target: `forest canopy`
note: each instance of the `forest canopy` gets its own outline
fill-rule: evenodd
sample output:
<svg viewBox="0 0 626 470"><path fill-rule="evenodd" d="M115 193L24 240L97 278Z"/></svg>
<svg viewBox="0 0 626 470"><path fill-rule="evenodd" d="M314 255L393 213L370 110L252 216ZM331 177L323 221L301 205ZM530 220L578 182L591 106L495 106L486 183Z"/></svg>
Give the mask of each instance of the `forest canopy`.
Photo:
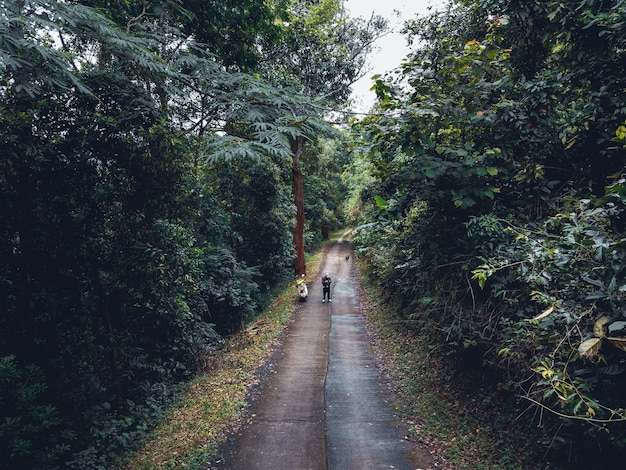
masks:
<svg viewBox="0 0 626 470"><path fill-rule="evenodd" d="M137 0L123 1L0 0L0 420L0 468L113 468L144 438L196 372L199 356L216 348L269 304L277 291L306 269L305 257L334 229L349 224L357 228L356 253L361 271L378 286L381 298L407 332L429 338L428 350L482 370L534 426L542 426L548 458L592 469L614 464L624 455L626 320L626 246L624 242L626 187L626 1L612 0L520 2L456 0L440 11L408 21L403 27L412 52L391 74L372 78L377 102L369 114L348 121L350 85L367 72L367 55L388 26L382 18L349 19L340 0Z"/></svg>
<svg viewBox="0 0 626 470"><path fill-rule="evenodd" d="M335 167L330 162L341 150L317 140L335 131L323 118L329 103L341 112L351 81L359 77L373 37L385 28L384 20L349 20L340 1L281 0L277 1L109 1L0 0L0 193L2 197L0 231L0 468L101 468L113 466L140 442L196 371L199 355L222 346L223 340L267 306L276 290L293 279L295 202L293 197L290 140L308 142L303 164L312 177L307 180L307 224L301 238L310 252L322 239L322 229L339 225L340 177L315 177ZM309 46L318 45L316 55L301 50L304 33ZM314 58L316 70L304 69Z"/></svg>

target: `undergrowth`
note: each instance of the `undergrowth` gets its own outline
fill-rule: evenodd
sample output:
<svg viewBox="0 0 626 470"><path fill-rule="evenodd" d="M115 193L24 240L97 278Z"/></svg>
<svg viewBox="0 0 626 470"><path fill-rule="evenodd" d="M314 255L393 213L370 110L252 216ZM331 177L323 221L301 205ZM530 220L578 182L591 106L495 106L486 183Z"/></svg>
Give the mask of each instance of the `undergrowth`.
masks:
<svg viewBox="0 0 626 470"><path fill-rule="evenodd" d="M377 354L381 357L395 393L393 405L396 411L410 426L409 438L430 454L439 468L454 469L488 469L509 470L557 468L544 461L539 441L542 437L532 419L521 407L525 405L501 382L484 367L479 354L461 356L445 353L443 349L434 347L435 339L432 333L415 328L409 322L397 320L392 311L377 300L375 286L364 286L361 296L368 326Z"/></svg>
<svg viewBox="0 0 626 470"><path fill-rule="evenodd" d="M297 301L295 287L290 284L276 298L266 310L237 333L226 339L224 347L217 351L208 352L199 359L200 373L187 387L181 399L167 414L153 433L149 441L120 469L127 470L174 469L182 468L193 469L206 468L207 462L215 459L220 447L231 433L236 431L245 413L251 388L258 382L255 373L269 357L279 342L280 335L289 323ZM323 248L307 260L309 278L313 277L319 269L324 253Z"/></svg>

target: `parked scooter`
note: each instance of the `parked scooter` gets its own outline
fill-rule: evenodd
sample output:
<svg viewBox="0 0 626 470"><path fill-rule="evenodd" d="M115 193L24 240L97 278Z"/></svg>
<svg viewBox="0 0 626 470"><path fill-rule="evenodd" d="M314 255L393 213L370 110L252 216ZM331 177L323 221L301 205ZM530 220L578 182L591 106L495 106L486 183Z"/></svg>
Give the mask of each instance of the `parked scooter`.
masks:
<svg viewBox="0 0 626 470"><path fill-rule="evenodd" d="M303 273L302 276L296 280L296 285L298 292L299 296L299 300L300 302L304 302L307 300L308 296L308 289L305 280L305 276Z"/></svg>

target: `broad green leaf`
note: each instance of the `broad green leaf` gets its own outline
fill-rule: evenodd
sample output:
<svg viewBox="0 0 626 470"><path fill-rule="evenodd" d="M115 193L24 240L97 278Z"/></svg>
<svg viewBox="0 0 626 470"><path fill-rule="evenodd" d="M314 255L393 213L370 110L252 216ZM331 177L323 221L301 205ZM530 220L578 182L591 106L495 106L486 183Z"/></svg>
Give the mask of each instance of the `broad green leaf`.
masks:
<svg viewBox="0 0 626 470"><path fill-rule="evenodd" d="M374 198L378 208L382 210L385 210L389 208L390 204L387 200L384 199L379 196L374 196Z"/></svg>
<svg viewBox="0 0 626 470"><path fill-rule="evenodd" d="M488 174L492 176L496 176L498 173L498 169L494 167L488 167L486 170Z"/></svg>
<svg viewBox="0 0 626 470"><path fill-rule="evenodd" d="M626 321L618 321L611 323L608 327L608 331L611 333L616 331L623 330L626 326Z"/></svg>
<svg viewBox="0 0 626 470"><path fill-rule="evenodd" d="M582 406L584 402L582 400L578 400L573 409L573 412L575 415L579 414L580 409Z"/></svg>

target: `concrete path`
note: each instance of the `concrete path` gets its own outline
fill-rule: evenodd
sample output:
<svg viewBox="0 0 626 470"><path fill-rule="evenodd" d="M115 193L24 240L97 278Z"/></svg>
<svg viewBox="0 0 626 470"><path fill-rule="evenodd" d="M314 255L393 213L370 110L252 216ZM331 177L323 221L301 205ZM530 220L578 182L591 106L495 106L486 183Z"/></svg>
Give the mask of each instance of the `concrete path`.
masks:
<svg viewBox="0 0 626 470"><path fill-rule="evenodd" d="M387 469L411 470L428 467L409 455L409 449L403 440L403 430L385 399L385 389L380 383L375 364L376 359L370 348L356 295L358 284L351 244L339 243L331 246L322 264L322 272L329 272L333 278L332 303L322 303L321 281L309 275L309 301L298 306L296 319L287 329L282 348L261 387L260 396L253 406L251 420L226 450L224 457L217 468L232 470L364 470Z"/></svg>

